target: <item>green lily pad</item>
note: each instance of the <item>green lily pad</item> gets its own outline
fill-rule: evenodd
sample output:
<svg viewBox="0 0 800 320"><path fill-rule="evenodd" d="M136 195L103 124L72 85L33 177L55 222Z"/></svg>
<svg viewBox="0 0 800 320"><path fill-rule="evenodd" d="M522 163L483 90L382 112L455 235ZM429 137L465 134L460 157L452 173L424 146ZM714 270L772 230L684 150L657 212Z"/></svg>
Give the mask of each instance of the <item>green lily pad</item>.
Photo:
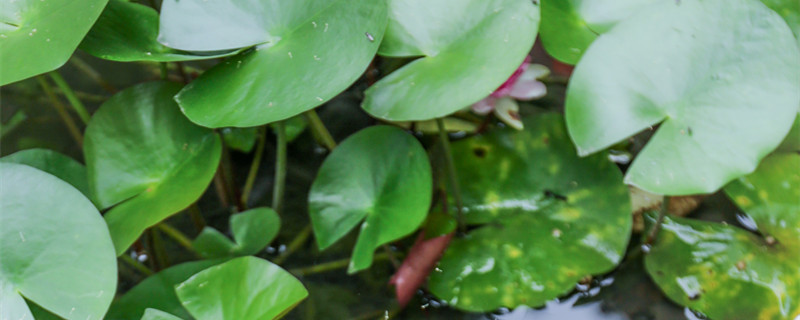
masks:
<svg viewBox="0 0 800 320"><path fill-rule="evenodd" d="M202 271L193 276L175 287L176 293L184 307L198 320L213 319L226 320L243 319L264 320L280 318L300 302L307 297L308 293L300 281L284 270L268 261L254 257L240 257Z"/></svg>
<svg viewBox="0 0 800 320"><path fill-rule="evenodd" d="M118 204L105 215L117 253L122 254L139 236L145 229L182 210L198 199L212 180L221 156L221 140L210 130L194 125L181 114L172 97L180 88L180 84L164 82L150 82L131 87L113 96L95 113L86 130L84 152L88 170L90 188L103 208Z"/></svg>
<svg viewBox="0 0 800 320"><path fill-rule="evenodd" d="M118 0L110 0L100 17L80 44L81 49L100 58L116 61L182 61L217 58L235 54L237 51L227 51L216 53L194 53L168 48L157 41L159 21L159 15L154 9L140 4Z"/></svg>
<svg viewBox="0 0 800 320"><path fill-rule="evenodd" d="M800 314L800 264L800 201L800 154L775 154L766 158L754 173L734 181L725 187L725 191L746 214L749 226L758 229L759 235L728 225L677 218L665 218L655 244L645 259L646 268L651 277L672 301L699 311L714 319L796 319ZM654 219L650 217L651 225Z"/></svg>
<svg viewBox="0 0 800 320"><path fill-rule="evenodd" d="M0 66L4 66L0 74L0 85L4 85L57 69L67 61L103 10L107 0L50 0L46 1L36 0L3 0L0 5Z"/></svg>
<svg viewBox="0 0 800 320"><path fill-rule="evenodd" d="M550 55L562 62L573 65L577 63L581 56L598 35L607 31L618 22L646 6L661 0L612 0L608 1L598 0L553 0L541 2L542 15L542 19L540 27L540 35L543 46Z"/></svg>
<svg viewBox="0 0 800 320"><path fill-rule="evenodd" d="M95 206L79 191L69 184L46 172L24 165L2 162L0 166L0 187L3 199L0 203L0 287L0 319L34 319L23 296L56 315L71 319L101 319L106 312L113 298L116 287L117 264L108 230Z"/></svg>
<svg viewBox="0 0 800 320"><path fill-rule="evenodd" d="M238 128L233 127L229 128L223 128L219 130L225 144L228 148L246 153L250 153L257 142L258 136L258 128L256 127Z"/></svg>
<svg viewBox="0 0 800 320"><path fill-rule="evenodd" d="M155 309L149 308L147 309L146 309L144 314L141 319L142 320L180 320L181 318L165 312Z"/></svg>
<svg viewBox="0 0 800 320"><path fill-rule="evenodd" d="M353 0L253 1L246 3L165 0L161 12L161 27L159 41L170 47L186 50L220 50L252 46L256 47L231 58L209 70L183 89L176 98L184 113L194 122L207 127L244 127L255 126L289 118L320 105L337 95L359 78L375 55L386 27L387 11L385 1Z"/></svg>
<svg viewBox="0 0 800 320"><path fill-rule="evenodd" d="M432 199L432 174L426 152L414 137L397 128L388 126L373 126L353 134L340 144L323 162L309 192L309 211L315 236L320 249L325 250L359 224L359 234L348 270L349 274L367 268L371 265L374 250L381 245L408 235L418 228L425 219Z"/></svg>
<svg viewBox="0 0 800 320"><path fill-rule="evenodd" d="M800 152L800 113L798 113L790 130L790 131L781 143L778 149L778 151Z"/></svg>
<svg viewBox="0 0 800 320"><path fill-rule="evenodd" d="M77 189L85 196L91 200L88 184L86 167L77 161L67 156L52 150L46 149L26 149L4 157L0 158L0 162L16 163L27 165L51 174L68 183Z"/></svg>
<svg viewBox="0 0 800 320"><path fill-rule="evenodd" d="M366 91L362 108L374 116L393 121L426 120L445 116L481 100L498 88L519 67L534 44L539 20L539 7L528 0L453 0L432 2L424 0L389 0L389 24L378 54L394 57L422 57L411 62L380 80Z"/></svg>
<svg viewBox="0 0 800 320"><path fill-rule="evenodd" d="M277 213L273 210L269 208L257 208L249 210L230 216L230 225L234 238L236 242L234 243L223 234L215 229L207 226L198 236L193 243L193 247L202 255L207 258L230 257L236 256L253 255L257 253L269 244L277 235L280 228L280 219Z"/></svg>
<svg viewBox="0 0 800 320"><path fill-rule="evenodd" d="M798 42L798 46L800 46L800 2L793 0L761 0L764 4L778 13L786 22L793 31L795 37Z"/></svg>
<svg viewBox="0 0 800 320"><path fill-rule="evenodd" d="M570 142L561 115L546 114L524 120L524 132L506 128L454 143L452 150L462 190L463 214L467 224L482 224L462 238L454 238L439 263L437 271L430 276L429 287L432 293L456 308L471 311L490 311L501 307L514 308L521 305L538 306L572 290L581 278L613 270L624 254L631 229L630 200L619 169L602 154L579 159Z"/></svg>
<svg viewBox="0 0 800 320"><path fill-rule="evenodd" d="M183 319L191 319L189 313L182 306L174 290L174 286L186 280L196 273L225 261L226 260L202 260L179 264L159 272L147 278L130 290L124 295L113 302L105 319L110 320L131 320L143 317L147 309L154 308L176 316Z"/></svg>
<svg viewBox="0 0 800 320"><path fill-rule="evenodd" d="M713 192L731 180L753 171L761 159L775 149L789 130L800 103L800 53L790 30L777 14L757 1L739 0L683 0L659 2L619 23L592 44L573 73L566 97L566 119L570 134L581 155L587 155L610 146L648 128L659 125L658 129L627 171L625 182L655 194L681 195Z"/></svg>

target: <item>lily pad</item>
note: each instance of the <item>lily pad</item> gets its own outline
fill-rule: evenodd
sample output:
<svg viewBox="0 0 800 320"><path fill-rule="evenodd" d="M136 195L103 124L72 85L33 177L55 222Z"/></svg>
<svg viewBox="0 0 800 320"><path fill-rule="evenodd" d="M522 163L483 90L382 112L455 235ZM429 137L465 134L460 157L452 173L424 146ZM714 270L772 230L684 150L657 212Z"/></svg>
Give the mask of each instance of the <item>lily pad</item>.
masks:
<svg viewBox="0 0 800 320"><path fill-rule="evenodd" d="M254 257L240 257L202 271L175 287L176 293L184 307L198 320L215 319L229 320L240 319L267 320L280 318L300 302L307 297L308 293L300 281L284 270L268 261Z"/></svg>
<svg viewBox="0 0 800 320"><path fill-rule="evenodd" d="M250 153L257 142L258 136L258 127L237 128L233 127L231 128L223 128L219 130L225 144L228 148L246 153Z"/></svg>
<svg viewBox="0 0 800 320"><path fill-rule="evenodd" d="M257 253L265 247L277 236L280 226L280 219L277 213L273 210L269 208L256 208L232 215L230 218L230 224L235 243L228 239L225 235L213 228L209 227L204 228L193 243L193 247L202 255L207 258L228 257L236 256L253 255Z"/></svg>
<svg viewBox="0 0 800 320"><path fill-rule="evenodd" d="M145 279L118 299L113 302L105 319L112 320L124 320L139 319L145 315L147 309L154 308L183 319L191 319L189 313L182 306L174 290L174 286L186 280L196 273L225 261L226 260L205 260L183 263L161 271Z"/></svg>
<svg viewBox="0 0 800 320"><path fill-rule="evenodd" d="M141 319L142 320L178 320L182 319L173 315L156 309L149 308L147 309L146 309L144 314Z"/></svg>
<svg viewBox="0 0 800 320"><path fill-rule="evenodd" d="M94 115L86 130L84 151L89 177L89 186L102 208L118 204L104 215L118 254L122 254L139 236L145 229L182 210L198 199L209 184L217 168L221 153L221 140L210 130L194 125L181 114L172 97L180 88L179 84L159 81L136 85L115 95L102 105Z"/></svg>
<svg viewBox="0 0 800 320"><path fill-rule="evenodd" d="M758 229L759 235L728 225L666 217L655 244L645 259L646 268L651 277L668 297L678 303L699 311L714 319L796 319L800 314L800 264L800 201L800 154L775 154L766 158L754 173L733 182L725 187L725 191L746 214L744 219L749 221L748 227Z"/></svg>
<svg viewBox="0 0 800 320"><path fill-rule="evenodd" d="M337 95L359 78L375 55L384 32L387 17L385 1L367 0L325 0L217 2L167 0L162 3L160 41L169 47L185 50L221 50L253 46L255 47L231 58L209 70L183 89L176 98L184 113L194 122L207 127L244 127L255 126L289 118L320 105Z"/></svg>
<svg viewBox="0 0 800 320"><path fill-rule="evenodd" d="M0 187L3 199L0 203L0 287L0 319L34 319L24 299L29 299L45 309L61 317L72 319L101 319L106 312L114 296L117 280L117 265L109 232L95 206L79 191L69 184L52 175L29 166L5 162L0 164Z"/></svg>
<svg viewBox="0 0 800 320"><path fill-rule="evenodd" d="M562 62L573 65L577 63L581 56L598 35L607 31L618 22L646 6L661 0L556 0L554 1L543 1L541 5L542 17L540 28L540 35L543 46L550 55Z"/></svg>
<svg viewBox="0 0 800 320"><path fill-rule="evenodd" d="M159 21L159 15L154 9L140 4L118 0L110 0L100 17L80 44L81 49L100 58L116 61L182 61L217 58L235 54L237 51L225 51L216 53L195 53L168 48L157 41Z"/></svg>
<svg viewBox="0 0 800 320"><path fill-rule="evenodd" d="M737 0L683 0L657 3L619 23L592 44L573 73L566 97L566 119L570 134L581 156L597 152L644 130L658 125L658 129L627 171L625 182L656 194L681 195L713 192L732 180L753 171L761 159L777 147L790 128L800 101L800 52L790 30L778 15L757 1Z"/></svg>
<svg viewBox="0 0 800 320"><path fill-rule="evenodd" d="M359 224L359 234L348 270L350 274L371 266L374 249L381 245L410 234L424 222L432 199L432 174L426 152L414 137L397 128L388 126L374 126L360 131L343 141L326 159L320 168L309 193L309 211L315 236L320 249L325 250Z"/></svg>
<svg viewBox="0 0 800 320"><path fill-rule="evenodd" d="M800 46L800 2L793 0L760 0L766 5L778 13L786 22L792 30L798 42L798 46Z"/></svg>
<svg viewBox="0 0 800 320"><path fill-rule="evenodd" d="M624 255L631 229L630 200L619 169L602 154L579 159L569 140L561 115L546 114L524 120L524 132L506 128L454 143L452 151L462 190L464 220L469 224L480 225L461 238L454 238L439 263L437 272L432 273L429 282L430 291L456 308L471 311L490 311L501 307L514 308L522 305L539 306L573 289L578 281L587 276L612 270Z"/></svg>
<svg viewBox="0 0 800 320"><path fill-rule="evenodd" d="M362 108L374 116L393 121L426 120L445 116L483 99L504 83L523 61L534 44L539 20L539 7L528 0L448 0L438 1L416 0L389 0L389 24L378 54L393 57L420 57L378 81L366 91Z"/></svg>
<svg viewBox="0 0 800 320"><path fill-rule="evenodd" d="M85 166L77 161L67 156L52 150L46 149L26 149L4 157L0 158L0 162L16 163L27 165L51 174L68 183L77 189L85 196L91 199L87 179L87 172Z"/></svg>
<svg viewBox="0 0 800 320"><path fill-rule="evenodd" d="M57 69L68 60L102 12L107 0L50 0L46 1L36 0L3 0L0 5L0 65L4 67L0 75L0 85L4 85Z"/></svg>

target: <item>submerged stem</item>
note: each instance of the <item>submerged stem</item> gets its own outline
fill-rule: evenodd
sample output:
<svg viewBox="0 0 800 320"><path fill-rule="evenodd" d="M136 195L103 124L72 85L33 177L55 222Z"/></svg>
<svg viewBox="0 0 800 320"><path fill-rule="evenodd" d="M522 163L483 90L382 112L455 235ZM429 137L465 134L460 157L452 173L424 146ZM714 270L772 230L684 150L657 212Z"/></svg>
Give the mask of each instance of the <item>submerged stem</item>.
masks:
<svg viewBox="0 0 800 320"><path fill-rule="evenodd" d="M456 170L454 165L449 138L444 125L442 118L437 118L436 121L438 129L438 133L445 153L445 163L448 179L448 184L450 189L450 193L455 200L456 204L457 219L460 232L465 233L466 229L463 217L461 193Z"/></svg>
<svg viewBox="0 0 800 320"><path fill-rule="evenodd" d="M273 261L273 263L280 265L293 253L305 244L306 240L310 237L312 230L311 226L307 225L304 229L299 232L295 237L288 245L286 251L277 256Z"/></svg>
<svg viewBox="0 0 800 320"><path fill-rule="evenodd" d="M75 111L84 124L88 124L91 117L83 103L82 103L73 90L60 74L56 71L53 71L48 73L48 74L54 82L60 89Z"/></svg>
<svg viewBox="0 0 800 320"><path fill-rule="evenodd" d="M83 137L80 131L74 121L66 110L64 106L58 98L53 91L53 89L43 76L37 76L36 78L43 90L50 100L53 106L65 124L70 134L82 149Z"/></svg>
<svg viewBox="0 0 800 320"><path fill-rule="evenodd" d="M196 254L196 252L192 245L192 241L184 233L168 224L166 222L162 222L156 225L157 229L159 230L177 242L181 246L191 252Z"/></svg>
<svg viewBox="0 0 800 320"><path fill-rule="evenodd" d="M313 274L321 273L344 268L348 266L351 259L349 258L342 259L321 263L306 267L294 268L288 271L299 276L305 276ZM394 257L384 251L383 253L378 253L373 256L373 261L390 260Z"/></svg>
<svg viewBox="0 0 800 320"><path fill-rule="evenodd" d="M127 254L122 254L124 255L119 256L119 259L131 267L135 269L141 273L147 276L154 274L154 272L139 262L135 260Z"/></svg>
<svg viewBox="0 0 800 320"><path fill-rule="evenodd" d="M103 88L103 89L112 94L117 92L118 90L110 84L93 68L91 66L76 55L73 55L70 61L73 65Z"/></svg>
<svg viewBox="0 0 800 320"><path fill-rule="evenodd" d="M665 216L668 212L669 200L669 196L664 196L663 199L661 208L655 224L648 234L644 244L649 245L653 243L659 232Z"/></svg>
<svg viewBox="0 0 800 320"><path fill-rule="evenodd" d="M196 202L189 206L188 210L190 217L193 222L195 226L197 231L200 232L205 228L206 224L205 219L204 219L200 210Z"/></svg>
<svg viewBox="0 0 800 320"><path fill-rule="evenodd" d="M284 121L275 122L275 130L277 138L275 173L274 180L272 206L273 210L279 213L281 212L281 206L284 193L287 163L287 141L285 123Z"/></svg>
<svg viewBox="0 0 800 320"><path fill-rule="evenodd" d="M265 148L266 138L266 133L267 131L265 127L258 128L262 132L259 136L259 140L246 180L243 190L241 198L241 202L247 207L249 198L258 172Z"/></svg>
<svg viewBox="0 0 800 320"><path fill-rule="evenodd" d="M165 62L161 62L159 63L160 73L160 78L163 80L167 80L168 78L168 70L167 63Z"/></svg>
<svg viewBox="0 0 800 320"><path fill-rule="evenodd" d="M313 108L304 113L308 121L312 131L317 135L323 145L329 150L333 150L337 145L335 141L332 136L323 123Z"/></svg>

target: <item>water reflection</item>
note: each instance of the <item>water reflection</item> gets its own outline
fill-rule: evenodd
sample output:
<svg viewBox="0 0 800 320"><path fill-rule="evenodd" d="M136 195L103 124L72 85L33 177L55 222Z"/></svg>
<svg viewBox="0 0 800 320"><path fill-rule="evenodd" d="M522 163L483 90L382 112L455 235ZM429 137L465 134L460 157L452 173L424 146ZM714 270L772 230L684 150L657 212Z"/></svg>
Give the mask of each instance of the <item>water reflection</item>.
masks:
<svg viewBox="0 0 800 320"><path fill-rule="evenodd" d="M574 319L597 320L629 320L630 318L622 312L607 312L603 310L601 301L592 302L579 305L574 304L580 299L580 295L575 295L562 301L557 300L548 302L544 309L539 310L526 307L520 307L509 313L502 315L493 315L485 319L508 320L553 320Z"/></svg>

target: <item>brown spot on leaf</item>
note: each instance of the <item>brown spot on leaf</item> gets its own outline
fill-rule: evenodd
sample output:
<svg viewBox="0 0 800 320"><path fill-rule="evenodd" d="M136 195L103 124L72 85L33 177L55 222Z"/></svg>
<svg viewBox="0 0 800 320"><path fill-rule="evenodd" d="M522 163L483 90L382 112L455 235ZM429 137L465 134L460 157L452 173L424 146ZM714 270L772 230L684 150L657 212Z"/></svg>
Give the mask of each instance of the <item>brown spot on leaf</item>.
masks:
<svg viewBox="0 0 800 320"><path fill-rule="evenodd" d="M484 158L486 155L487 149L484 147L475 147L473 150L474 155L480 158Z"/></svg>
<svg viewBox="0 0 800 320"><path fill-rule="evenodd" d="M736 264L736 268L741 271L745 269L747 265L745 261L743 260L739 260Z"/></svg>

